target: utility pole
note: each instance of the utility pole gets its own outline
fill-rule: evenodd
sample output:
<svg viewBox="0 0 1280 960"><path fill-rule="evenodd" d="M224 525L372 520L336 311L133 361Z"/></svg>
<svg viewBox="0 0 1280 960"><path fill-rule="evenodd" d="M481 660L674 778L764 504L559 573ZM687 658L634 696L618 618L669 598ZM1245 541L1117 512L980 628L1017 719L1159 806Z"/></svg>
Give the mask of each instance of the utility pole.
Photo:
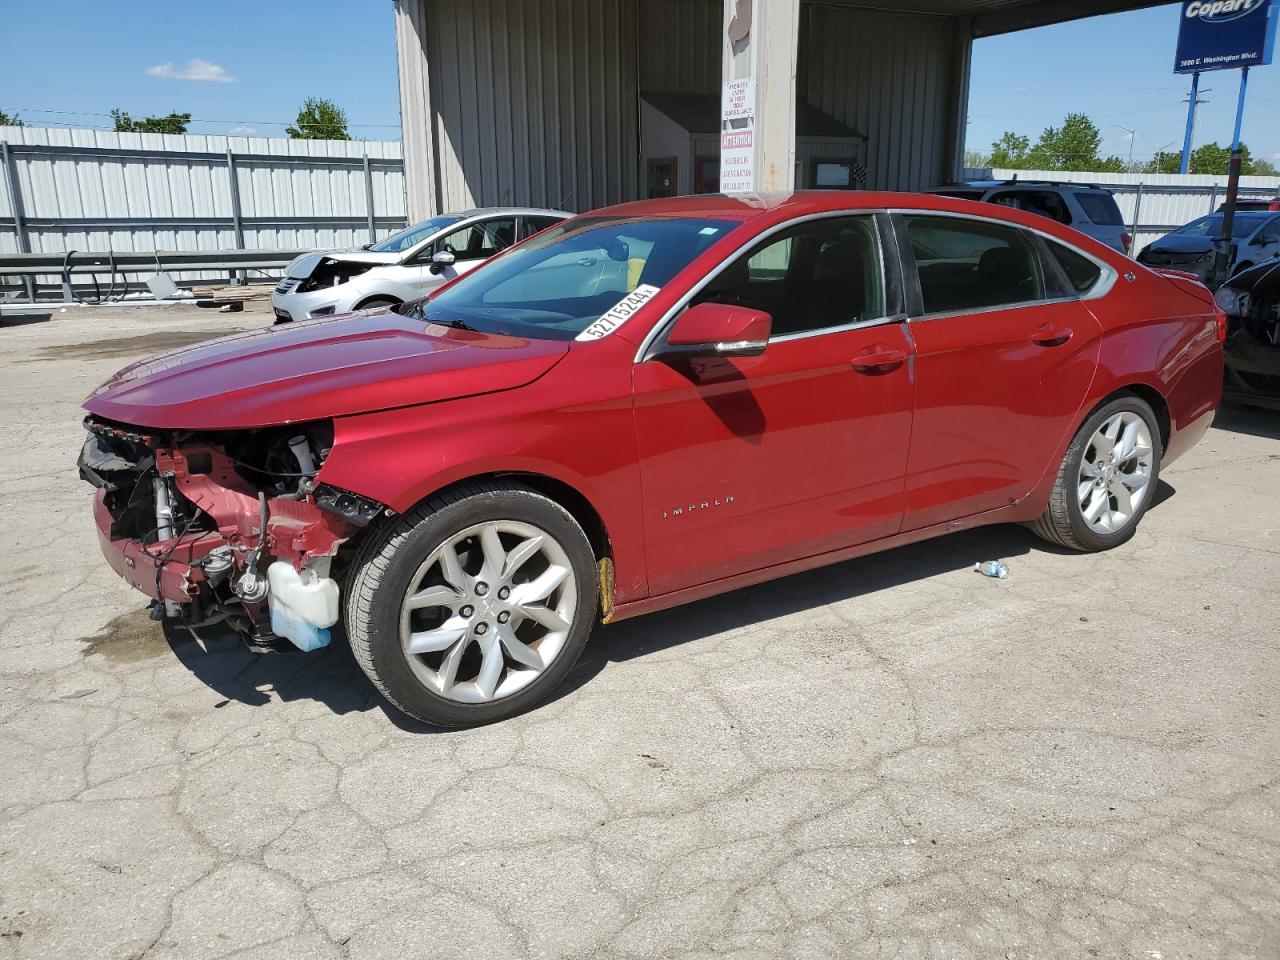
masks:
<svg viewBox="0 0 1280 960"><path fill-rule="evenodd" d="M1188 104L1188 117L1179 173L1185 174L1189 172L1189 165L1194 137L1198 106L1210 101L1199 96L1199 84L1200 74L1198 71L1192 74L1192 84L1190 93L1186 100ZM1205 93L1212 92L1211 88L1206 88Z"/></svg>
<svg viewBox="0 0 1280 960"><path fill-rule="evenodd" d="M1226 199L1223 208L1221 235L1216 242L1212 278L1214 290L1221 285L1228 277L1234 259L1232 247L1233 235L1233 225L1242 161L1240 142L1249 70L1247 66L1241 69L1238 97L1229 167Z"/></svg>

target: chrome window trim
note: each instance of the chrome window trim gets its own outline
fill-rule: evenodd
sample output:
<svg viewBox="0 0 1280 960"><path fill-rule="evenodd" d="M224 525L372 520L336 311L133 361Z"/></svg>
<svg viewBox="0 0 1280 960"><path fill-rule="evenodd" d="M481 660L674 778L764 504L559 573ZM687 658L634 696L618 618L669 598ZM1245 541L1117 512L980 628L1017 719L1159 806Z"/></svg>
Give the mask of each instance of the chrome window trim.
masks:
<svg viewBox="0 0 1280 960"><path fill-rule="evenodd" d="M831 327L826 327L809 331L801 331L770 338L769 343L780 343L811 338L816 336L840 333L877 326L906 321L908 317L905 313L893 314Z"/></svg>
<svg viewBox="0 0 1280 960"><path fill-rule="evenodd" d="M675 319L687 306L690 300L721 273L747 249L786 229L812 221L855 216L875 217L890 212L882 208L858 208L809 214L784 221L746 239L683 295L648 332L635 353L633 363L647 362L656 341L668 331ZM770 337L768 343L779 343L897 321L906 317L896 315L880 317L843 325ZM882 277L882 299L888 292L884 246L878 224L873 224Z"/></svg>
<svg viewBox="0 0 1280 960"><path fill-rule="evenodd" d="M1016 303L960 310L932 312L915 317L908 318L909 323L917 323L930 320L979 315L990 313L1024 309L1057 304L1081 302L1079 297L1058 297L1057 298L1029 301L1021 301Z"/></svg>
<svg viewBox="0 0 1280 960"><path fill-rule="evenodd" d="M1101 298L1111 291L1118 279L1119 273L1113 266L1071 243L1038 228L1025 226L1005 220L968 213L956 213L928 209L896 208L887 212L903 216L933 216L946 218L971 220L1029 232L1049 241L1065 247L1095 264L1102 271L1099 279L1089 291L1075 296L1053 298L1004 304L968 310L928 312L912 318L910 322L938 318L973 315L1001 310L1012 310L1049 304L1087 301Z"/></svg>

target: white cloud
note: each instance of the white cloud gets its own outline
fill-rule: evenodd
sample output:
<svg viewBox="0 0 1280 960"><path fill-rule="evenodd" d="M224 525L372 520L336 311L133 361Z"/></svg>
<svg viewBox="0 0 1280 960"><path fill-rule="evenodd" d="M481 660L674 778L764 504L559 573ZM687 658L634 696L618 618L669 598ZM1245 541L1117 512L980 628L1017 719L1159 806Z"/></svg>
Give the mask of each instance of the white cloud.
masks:
<svg viewBox="0 0 1280 960"><path fill-rule="evenodd" d="M1279 151L1272 154L1271 159L1273 160L1280 161L1280 151Z"/></svg>
<svg viewBox="0 0 1280 960"><path fill-rule="evenodd" d="M146 71L149 75L157 78L222 83L235 82L236 78L228 73L222 66L200 58L193 58L182 67L176 69L171 61L150 67Z"/></svg>
<svg viewBox="0 0 1280 960"><path fill-rule="evenodd" d="M259 132L256 127L248 126L236 126L231 129L229 134L233 136L254 136Z"/></svg>

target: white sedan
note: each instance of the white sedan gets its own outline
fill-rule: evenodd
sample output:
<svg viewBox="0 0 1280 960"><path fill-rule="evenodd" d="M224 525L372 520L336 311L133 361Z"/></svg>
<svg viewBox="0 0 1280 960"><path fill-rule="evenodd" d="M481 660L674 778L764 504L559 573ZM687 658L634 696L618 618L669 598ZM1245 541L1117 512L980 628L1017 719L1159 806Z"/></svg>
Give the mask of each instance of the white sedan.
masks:
<svg viewBox="0 0 1280 960"><path fill-rule="evenodd" d="M508 246L573 215L558 210L519 208L482 208L438 216L408 228L362 250L306 253L296 258L286 267L285 276L273 291L272 302L277 323L313 318L378 306L390 306L414 299L476 266Z"/></svg>

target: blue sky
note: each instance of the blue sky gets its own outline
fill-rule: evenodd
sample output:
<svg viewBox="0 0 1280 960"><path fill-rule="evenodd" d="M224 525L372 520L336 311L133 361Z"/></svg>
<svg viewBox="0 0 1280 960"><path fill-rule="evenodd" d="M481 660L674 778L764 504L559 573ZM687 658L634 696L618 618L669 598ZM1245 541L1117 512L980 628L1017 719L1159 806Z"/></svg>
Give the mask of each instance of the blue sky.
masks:
<svg viewBox="0 0 1280 960"><path fill-rule="evenodd" d="M391 0L219 0L215 2L47 0L9 4L0 67L0 109L19 112L32 125L110 127L109 110L118 106L135 116L176 110L193 114L192 132L282 136L305 96L331 97L347 111L353 135L374 140L399 137L393 14ZM968 145L982 151L1007 128L1035 137L1070 111L1087 112L1105 133L1105 151L1128 156L1129 134L1112 123L1136 130L1134 157L1147 158L1167 143L1180 148L1189 80L1171 73L1179 7L1175 4L977 41L974 52ZM1257 156L1280 158L1280 63L1253 71L1243 135ZM1223 71L1204 77L1210 103L1202 108L1197 141L1230 139L1239 72Z"/></svg>
<svg viewBox="0 0 1280 960"><path fill-rule="evenodd" d="M1030 136L1033 143L1046 126L1059 125L1067 112L1088 113L1104 134L1104 152L1128 157L1129 134L1112 123L1135 130L1134 157L1148 159L1162 147L1180 152L1184 135L1190 78L1172 73L1180 4L1082 20L1015 34L977 40L974 47L967 148L986 152L1005 129ZM1280 161L1280 66L1279 62L1251 70L1242 137L1254 155ZM1202 74L1201 96L1211 101L1200 108L1195 142L1231 142L1240 71L1226 70Z"/></svg>
<svg viewBox="0 0 1280 960"><path fill-rule="evenodd" d="M352 135L368 139L399 139L399 114L392 0L206 0L202 2L143 0L9 0L4 14L5 38L0 43L0 108L11 113L16 107L27 124L111 127L110 117L37 111L71 111L105 115L116 106L135 116L175 111L192 113L191 133L228 133L238 128L246 135L283 136L306 96L328 97L347 110ZM192 60L223 68L225 76L196 64L195 75L212 79L180 79L167 74L185 75Z"/></svg>

